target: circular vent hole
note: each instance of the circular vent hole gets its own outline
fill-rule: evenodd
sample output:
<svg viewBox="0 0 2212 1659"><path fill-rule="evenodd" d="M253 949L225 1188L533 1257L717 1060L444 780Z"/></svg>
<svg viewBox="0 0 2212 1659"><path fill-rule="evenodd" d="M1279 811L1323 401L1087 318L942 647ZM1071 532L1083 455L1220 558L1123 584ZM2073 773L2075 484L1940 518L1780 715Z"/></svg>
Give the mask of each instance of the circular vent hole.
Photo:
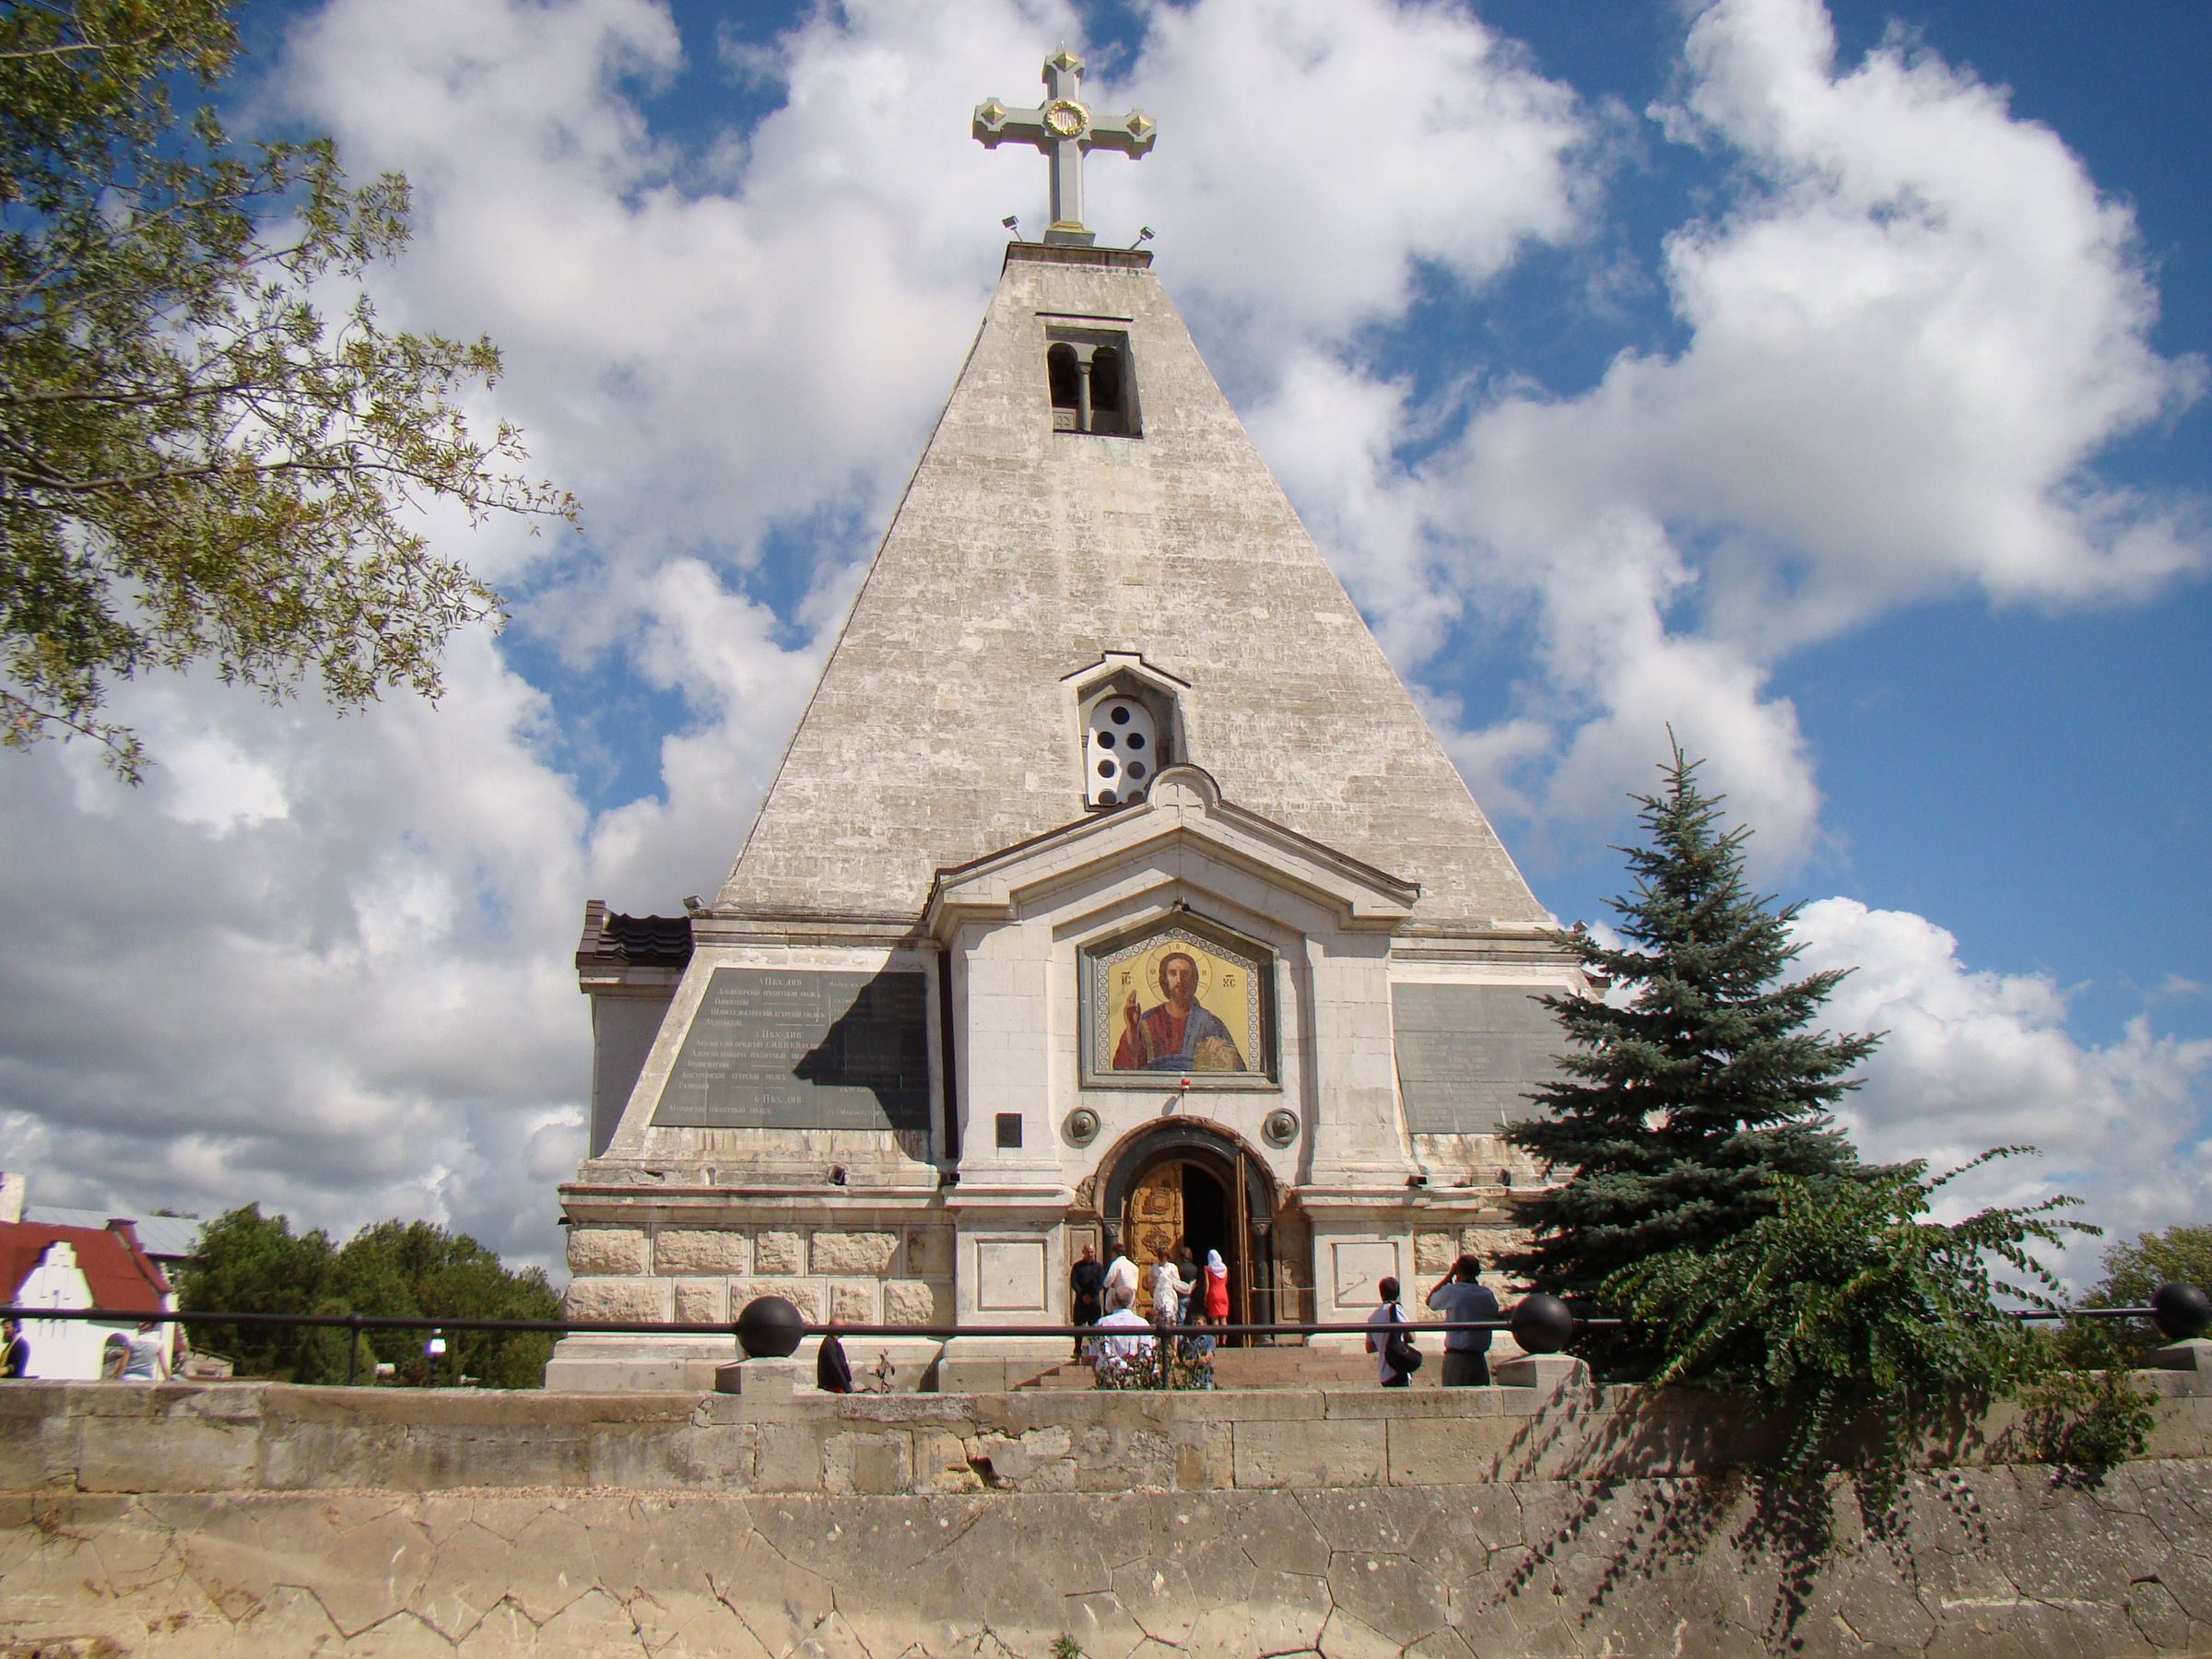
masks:
<svg viewBox="0 0 2212 1659"><path fill-rule="evenodd" d="M1100 791L1098 797L1100 803L1110 806L1117 804L1117 798L1114 791L1109 789Z"/></svg>
<svg viewBox="0 0 2212 1659"><path fill-rule="evenodd" d="M1098 744L1102 747L1111 748L1115 746L1116 738L1114 733L1102 731L1098 734ZM1131 747L1141 747L1133 738Z"/></svg>
<svg viewBox="0 0 2212 1659"><path fill-rule="evenodd" d="M1116 775L1117 769L1115 763L1111 759L1101 759L1097 766L1098 776L1110 779Z"/></svg>
<svg viewBox="0 0 2212 1659"><path fill-rule="evenodd" d="M1142 779L1146 774L1146 766L1141 762L1133 762L1129 763L1126 769L1128 777L1132 780Z"/></svg>
<svg viewBox="0 0 2212 1659"><path fill-rule="evenodd" d="M1133 732L1128 735L1127 747L1132 749L1140 749L1145 747L1145 739L1142 732Z"/></svg>
<svg viewBox="0 0 2212 1659"><path fill-rule="evenodd" d="M1129 722L1131 715L1129 709L1125 707L1116 707L1112 710L1111 718L1115 724L1125 724Z"/></svg>

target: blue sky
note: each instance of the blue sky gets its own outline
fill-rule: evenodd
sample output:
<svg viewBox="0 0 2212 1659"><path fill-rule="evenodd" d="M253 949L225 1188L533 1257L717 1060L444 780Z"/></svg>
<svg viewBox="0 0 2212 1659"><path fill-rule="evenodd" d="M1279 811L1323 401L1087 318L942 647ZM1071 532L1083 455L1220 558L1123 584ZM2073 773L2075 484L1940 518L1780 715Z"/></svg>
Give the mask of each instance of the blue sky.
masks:
<svg viewBox="0 0 2212 1659"><path fill-rule="evenodd" d="M1386 0L740 6L646 0L264 0L244 15L252 59L229 108L241 131L331 131L356 171L403 167L417 185L417 243L371 285L388 319L499 340L509 371L477 413L520 421L540 464L582 500L582 536L435 526L514 602L508 631L455 642L447 699L337 720L310 703L269 710L194 678L146 681L119 700L161 764L135 793L63 747L6 763L9 920L52 947L0 966L0 1165L29 1168L43 1201L213 1209L255 1197L320 1224L426 1213L526 1255L554 1249L552 1188L578 1155L589 1030L567 962L584 898L663 912L718 884L983 307L1008 212L1042 223L1042 163L967 140L975 101L1026 94L1063 33L1090 53L1094 96L1160 119L1153 155L1091 164L1091 221L1109 241L1156 229L1157 268L1265 452L1545 900L1564 920L1606 917L1630 810L1672 724L1753 825L1760 882L1806 903L1806 961L1856 967L1837 1020L1893 1030L1849 1120L1871 1151L1946 1159L2026 1139L2051 1152L1982 1191L2077 1191L2117 1230L2205 1218L2212 1014L2194 946L2206 933L2211 309L2212 11L2194 6L2008 4L1394 5Z"/></svg>

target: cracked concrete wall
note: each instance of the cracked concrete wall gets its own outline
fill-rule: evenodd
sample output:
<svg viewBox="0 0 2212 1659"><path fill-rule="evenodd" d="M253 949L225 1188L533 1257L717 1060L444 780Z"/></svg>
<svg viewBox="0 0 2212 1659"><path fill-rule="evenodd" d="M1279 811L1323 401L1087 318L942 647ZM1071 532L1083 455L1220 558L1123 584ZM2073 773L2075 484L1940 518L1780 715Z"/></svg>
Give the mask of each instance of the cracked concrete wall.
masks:
<svg viewBox="0 0 2212 1659"><path fill-rule="evenodd" d="M1088 1659L1311 1654L1334 1659L1634 1658L1668 1653L1928 1656L2149 1655L2212 1652L2212 1463L2163 1461L2124 1465L2092 1488L2030 1466L1948 1471L1910 1482L1878 1525L1835 1487L1830 1544L1810 1552L1803 1490L1724 1479L1590 1480L1271 1492L743 1497L609 1489L112 1495L59 1492L0 1495L0 1653L49 1655L595 1656L683 1659L1049 1659L1064 1638Z"/></svg>

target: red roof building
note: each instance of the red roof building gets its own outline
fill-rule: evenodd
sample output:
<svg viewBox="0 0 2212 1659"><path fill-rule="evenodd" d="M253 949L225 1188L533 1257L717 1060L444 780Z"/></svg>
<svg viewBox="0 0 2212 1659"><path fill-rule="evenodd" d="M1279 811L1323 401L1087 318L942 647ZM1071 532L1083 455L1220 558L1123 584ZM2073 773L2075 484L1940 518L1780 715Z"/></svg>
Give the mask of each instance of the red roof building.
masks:
<svg viewBox="0 0 2212 1659"><path fill-rule="evenodd" d="M103 1229L27 1222L0 1222L0 1296L14 1304L23 1285L48 1249L57 1241L70 1244L92 1294L92 1307L151 1317L170 1310L171 1287L159 1266L145 1253L130 1222L119 1220Z"/></svg>

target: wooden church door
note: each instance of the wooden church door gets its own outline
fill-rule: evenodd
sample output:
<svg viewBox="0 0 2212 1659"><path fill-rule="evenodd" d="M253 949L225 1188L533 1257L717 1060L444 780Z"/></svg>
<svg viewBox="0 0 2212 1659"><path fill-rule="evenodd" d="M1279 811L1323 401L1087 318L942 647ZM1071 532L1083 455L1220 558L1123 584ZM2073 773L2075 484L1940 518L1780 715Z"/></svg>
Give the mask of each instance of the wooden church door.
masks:
<svg viewBox="0 0 2212 1659"><path fill-rule="evenodd" d="M1139 1294L1134 1306L1138 1312L1151 1318L1151 1267L1161 1261L1172 1261L1184 1229L1182 1163L1167 1160L1146 1173L1131 1188L1127 1201L1127 1237L1131 1257L1140 1272Z"/></svg>

